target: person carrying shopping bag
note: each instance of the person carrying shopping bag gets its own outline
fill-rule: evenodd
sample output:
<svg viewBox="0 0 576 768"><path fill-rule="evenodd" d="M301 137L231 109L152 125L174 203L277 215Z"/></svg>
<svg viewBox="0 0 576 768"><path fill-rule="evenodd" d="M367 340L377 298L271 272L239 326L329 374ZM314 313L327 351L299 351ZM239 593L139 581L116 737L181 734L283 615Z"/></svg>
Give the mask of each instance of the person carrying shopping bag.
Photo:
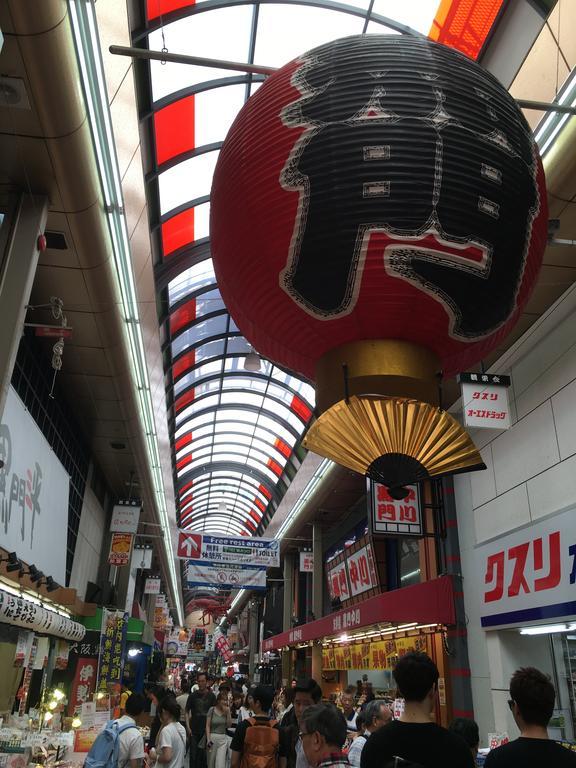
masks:
<svg viewBox="0 0 576 768"><path fill-rule="evenodd" d="M215 705L208 710L206 722L206 743L208 768L226 768L229 748L231 740L227 734L227 730L231 725L231 717L228 694L227 692L222 692L218 694Z"/></svg>

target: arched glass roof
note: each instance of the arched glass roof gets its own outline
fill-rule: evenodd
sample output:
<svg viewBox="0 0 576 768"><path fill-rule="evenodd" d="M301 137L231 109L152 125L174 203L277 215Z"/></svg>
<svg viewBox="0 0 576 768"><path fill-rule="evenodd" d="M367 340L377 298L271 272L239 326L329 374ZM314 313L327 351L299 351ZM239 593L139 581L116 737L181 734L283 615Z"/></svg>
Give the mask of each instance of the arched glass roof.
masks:
<svg viewBox="0 0 576 768"><path fill-rule="evenodd" d="M259 371L247 371L244 366L250 347L229 315L218 289L210 256L209 221L212 176L225 135L243 104L264 80L264 76L208 67L151 61L136 64L146 172L147 192L161 320L168 406L173 446L173 461L180 527L189 530L238 535L261 533L299 465L303 452L298 445L314 411L314 392L310 384L263 360ZM309 49L342 36L362 33L427 34L477 57L504 0L412 0L400 4L397 0L302 0L251 2L247 0L141 0L142 27L133 32L133 45L188 55L278 67Z"/></svg>

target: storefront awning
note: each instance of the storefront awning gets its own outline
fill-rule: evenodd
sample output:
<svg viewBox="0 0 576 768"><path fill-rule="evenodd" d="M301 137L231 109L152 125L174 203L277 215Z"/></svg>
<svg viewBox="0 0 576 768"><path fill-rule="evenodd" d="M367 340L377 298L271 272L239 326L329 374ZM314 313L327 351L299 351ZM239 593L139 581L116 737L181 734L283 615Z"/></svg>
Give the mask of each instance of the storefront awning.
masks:
<svg viewBox="0 0 576 768"><path fill-rule="evenodd" d="M444 576L433 580L381 594L329 615L264 640L262 649L267 652L294 645L323 638L380 623L391 624L413 622L425 624L453 625L455 620L454 595L452 577Z"/></svg>

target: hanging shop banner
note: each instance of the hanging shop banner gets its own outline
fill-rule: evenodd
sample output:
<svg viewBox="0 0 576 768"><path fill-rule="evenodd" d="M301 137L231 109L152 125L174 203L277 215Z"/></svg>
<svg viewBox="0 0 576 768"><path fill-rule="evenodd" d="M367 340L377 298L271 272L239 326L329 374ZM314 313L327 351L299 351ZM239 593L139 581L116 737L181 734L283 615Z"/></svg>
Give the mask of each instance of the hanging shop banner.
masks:
<svg viewBox="0 0 576 768"><path fill-rule="evenodd" d="M0 421L0 459L3 464L0 468L0 508L2 512L0 520L2 547L8 551L14 551L26 562L35 564L45 573L51 575L58 583L65 584L66 546L66 536L61 533L67 529L68 515L69 477L50 445L12 387L8 391L5 408Z"/></svg>
<svg viewBox="0 0 576 768"><path fill-rule="evenodd" d="M147 570L151 568L152 564L152 557L153 551L151 546L145 547L141 547L135 546L132 555L131 567L136 569Z"/></svg>
<svg viewBox="0 0 576 768"><path fill-rule="evenodd" d="M68 705L68 715L72 716L81 709L82 704L91 701L96 688L98 664L98 658L77 657L76 670L71 688L70 697Z"/></svg>
<svg viewBox="0 0 576 768"><path fill-rule="evenodd" d="M164 629L168 624L169 614L169 610L162 606L157 606L154 611L153 624L153 629Z"/></svg>
<svg viewBox="0 0 576 768"><path fill-rule="evenodd" d="M125 566L129 564L133 538L133 534L121 533L113 533L111 539L110 551L108 561L110 565L121 566Z"/></svg>
<svg viewBox="0 0 576 768"><path fill-rule="evenodd" d="M19 630L14 661L14 667L27 667L29 663L34 639L34 633L26 630Z"/></svg>
<svg viewBox="0 0 576 768"><path fill-rule="evenodd" d="M98 675L98 690L106 690L111 685L122 682L125 649L128 618L128 614L121 611L109 611L103 608L102 615L102 628Z"/></svg>
<svg viewBox="0 0 576 768"><path fill-rule="evenodd" d="M300 572L305 573L313 573L314 567L314 560L313 553L308 551L301 551L299 554L299 568Z"/></svg>
<svg viewBox="0 0 576 768"><path fill-rule="evenodd" d="M544 620L552 621L576 618L576 533L574 529L574 507L563 512L476 548L476 563L477 583L481 585L480 594L480 607L481 625L486 629L527 624Z"/></svg>
<svg viewBox="0 0 576 768"><path fill-rule="evenodd" d="M0 621L9 624L56 637L72 640L81 640L86 632L86 628L81 624L22 597L13 595L0 589Z"/></svg>
<svg viewBox="0 0 576 768"><path fill-rule="evenodd" d="M206 562L218 561L224 563L265 567L280 567L280 548L279 541L273 539L253 537L238 537L216 536L179 531L178 540L177 556L182 559L195 560Z"/></svg>
<svg viewBox="0 0 576 768"><path fill-rule="evenodd" d="M167 656L187 656L190 642L190 634L188 630L184 628L176 628L169 633L165 638L164 645L164 651Z"/></svg>
<svg viewBox="0 0 576 768"><path fill-rule="evenodd" d="M382 670L386 669L386 659L385 642L383 641L370 642L370 668L376 670Z"/></svg>
<svg viewBox="0 0 576 768"><path fill-rule="evenodd" d="M217 626L214 632L214 641L215 647L218 653L222 656L224 663L228 663L232 657L230 646L226 637Z"/></svg>
<svg viewBox="0 0 576 768"><path fill-rule="evenodd" d="M216 649L215 648L214 634L208 634L208 632L205 636L205 651L208 652L212 652Z"/></svg>
<svg viewBox="0 0 576 768"><path fill-rule="evenodd" d="M379 534L409 536L423 536L423 531L420 496L417 485L407 486L409 493L405 499L401 500L393 499L385 486L378 483L370 482L371 516L373 534Z"/></svg>
<svg viewBox="0 0 576 768"><path fill-rule="evenodd" d="M147 578L145 582L144 594L159 594L160 590L161 582L161 578Z"/></svg>
<svg viewBox="0 0 576 768"><path fill-rule="evenodd" d="M349 599L351 595L348 580L347 570L345 561L342 561L328 570L328 582L330 596L332 600L339 598L342 602Z"/></svg>
<svg viewBox="0 0 576 768"><path fill-rule="evenodd" d="M371 544L368 544L350 555L347 560L347 566L351 595L355 596L378 586L378 580L374 563Z"/></svg>
<svg viewBox="0 0 576 768"><path fill-rule="evenodd" d="M56 670L62 671L67 669L69 661L70 646L67 641L60 639L55 642L57 642L54 666Z"/></svg>
<svg viewBox="0 0 576 768"><path fill-rule="evenodd" d="M235 565L224 562L203 562L189 561L187 568L187 584L188 588L199 586L216 586L224 589L237 588L235 589L246 588L253 590L266 590L266 569L262 567L255 567L247 565Z"/></svg>
<svg viewBox="0 0 576 768"><path fill-rule="evenodd" d="M508 395L508 391L511 381L508 376L476 373L461 373L459 377L462 395L462 406L465 425L469 427L496 429L502 430L510 428L510 411Z"/></svg>
<svg viewBox="0 0 576 768"><path fill-rule="evenodd" d="M112 532L125 533L130 533L135 534L137 531L141 510L141 506L140 502L122 502L113 507L112 517L109 530Z"/></svg>

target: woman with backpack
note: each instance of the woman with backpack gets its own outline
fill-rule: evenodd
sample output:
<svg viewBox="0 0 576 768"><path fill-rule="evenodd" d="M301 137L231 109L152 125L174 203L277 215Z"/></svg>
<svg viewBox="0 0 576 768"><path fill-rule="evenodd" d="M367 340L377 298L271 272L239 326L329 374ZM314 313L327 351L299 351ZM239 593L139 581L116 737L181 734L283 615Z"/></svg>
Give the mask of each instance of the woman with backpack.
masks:
<svg viewBox="0 0 576 768"><path fill-rule="evenodd" d="M150 751L151 762L160 764L166 768L183 768L187 741L186 731L180 722L181 711L174 697L167 696L159 703L158 712L161 723L161 727L156 740L156 748Z"/></svg>
<svg viewBox="0 0 576 768"><path fill-rule="evenodd" d="M206 745L208 761L208 768L226 768L228 750L231 739L227 734L227 730L231 725L231 718L228 697L228 693L224 691L218 694L215 705L208 710L206 724Z"/></svg>

